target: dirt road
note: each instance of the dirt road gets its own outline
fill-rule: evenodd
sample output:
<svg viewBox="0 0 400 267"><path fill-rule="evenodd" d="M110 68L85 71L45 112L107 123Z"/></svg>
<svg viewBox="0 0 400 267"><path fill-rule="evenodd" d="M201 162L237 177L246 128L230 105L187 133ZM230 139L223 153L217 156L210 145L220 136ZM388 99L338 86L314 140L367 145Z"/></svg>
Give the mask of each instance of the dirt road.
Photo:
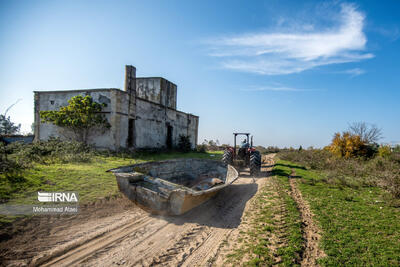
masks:
<svg viewBox="0 0 400 267"><path fill-rule="evenodd" d="M24 235L24 239L19 240L18 236L2 243L0 248L3 259L16 266L31 265L56 266L151 266L155 265L176 266L202 266L209 265L216 259L221 242L234 230L240 225L244 211L249 205L249 201L266 181L273 162L272 155L264 159L264 163L261 175L257 178L250 177L248 173L242 172L238 180L232 185L221 191L211 200L181 216L174 217L153 215L130 203L121 203L115 202L116 207L98 207L99 216L93 216L72 218L69 223L63 223L61 218L57 221L52 221L49 226L44 227L40 225ZM101 214L104 208L112 209L107 213ZM13 251L6 250L11 246L15 247Z"/></svg>

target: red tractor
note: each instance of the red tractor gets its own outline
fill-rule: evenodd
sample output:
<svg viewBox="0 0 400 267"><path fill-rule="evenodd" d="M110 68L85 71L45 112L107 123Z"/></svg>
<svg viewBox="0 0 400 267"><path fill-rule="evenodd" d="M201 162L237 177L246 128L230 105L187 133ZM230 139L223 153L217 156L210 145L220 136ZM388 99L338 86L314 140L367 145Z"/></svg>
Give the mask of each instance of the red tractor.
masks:
<svg viewBox="0 0 400 267"><path fill-rule="evenodd" d="M260 152L256 150L253 146L253 136L251 136L251 142L249 139L250 133L233 133L234 137L234 147L229 147L225 149L224 154L222 160L225 164L229 164L234 166L239 171L241 167L249 167L251 175L256 175L260 172L261 166L261 156ZM246 139L242 143L241 147L237 151L236 144L236 139L238 135L245 135Z"/></svg>

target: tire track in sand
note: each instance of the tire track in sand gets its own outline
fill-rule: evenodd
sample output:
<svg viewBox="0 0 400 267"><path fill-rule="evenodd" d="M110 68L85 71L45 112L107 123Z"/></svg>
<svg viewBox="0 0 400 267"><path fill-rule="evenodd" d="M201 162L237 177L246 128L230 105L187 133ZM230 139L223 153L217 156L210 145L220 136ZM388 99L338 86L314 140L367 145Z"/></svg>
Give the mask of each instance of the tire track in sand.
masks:
<svg viewBox="0 0 400 267"><path fill-rule="evenodd" d="M124 238L131 233L136 231L140 228L145 226L151 222L151 218L147 216L138 220L127 224L120 228L113 229L112 231L103 234L79 246L68 251L62 255L52 259L48 262L43 264L42 266L70 266L77 263L93 254L97 251L111 244L119 241Z"/></svg>

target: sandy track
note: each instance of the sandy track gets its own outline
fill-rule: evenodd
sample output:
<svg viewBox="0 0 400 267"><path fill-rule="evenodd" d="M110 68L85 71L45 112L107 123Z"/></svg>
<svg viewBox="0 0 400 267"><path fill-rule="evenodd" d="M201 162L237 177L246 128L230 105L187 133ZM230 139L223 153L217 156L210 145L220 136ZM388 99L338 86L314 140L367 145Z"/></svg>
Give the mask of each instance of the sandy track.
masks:
<svg viewBox="0 0 400 267"><path fill-rule="evenodd" d="M244 171L237 181L232 185L222 190L211 200L181 216L164 216L152 215L133 205L126 204L123 208L119 208L116 212L100 218L96 216L83 218L77 217L66 226L59 222L52 228L45 228L42 233L32 236L31 244L10 240L9 243L14 245L14 249L22 250L31 245L37 246L27 255L15 253L12 261L8 261L9 264L20 265L28 264L32 266L40 265L49 266L151 266L159 265L168 266L202 266L207 265L215 259L222 241L234 230L238 228L241 222L243 213L249 200L256 194L259 188L266 179L267 173L262 173L260 178L253 179ZM3 249L3 256L9 257L7 249ZM37 237L42 241L37 243Z"/></svg>

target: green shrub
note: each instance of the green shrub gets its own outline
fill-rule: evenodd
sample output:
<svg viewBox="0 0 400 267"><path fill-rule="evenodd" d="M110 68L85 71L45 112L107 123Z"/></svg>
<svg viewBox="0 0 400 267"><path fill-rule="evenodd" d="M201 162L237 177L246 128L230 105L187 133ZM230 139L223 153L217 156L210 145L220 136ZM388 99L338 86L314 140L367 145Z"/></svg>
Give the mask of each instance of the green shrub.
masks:
<svg viewBox="0 0 400 267"><path fill-rule="evenodd" d="M12 154L13 150L6 146L2 143L0 143L0 174L4 174L15 175L27 167L28 167L29 163L26 161L17 160L14 156L13 158Z"/></svg>
<svg viewBox="0 0 400 267"><path fill-rule="evenodd" d="M78 140L86 144L91 134L97 134L99 131L104 132L111 127L105 115L101 112L103 108L107 106L105 103L96 103L90 95L85 96L77 95L68 100L68 105L62 107L58 110L40 111L40 117L43 123L50 123L60 127L74 137L74 140Z"/></svg>
<svg viewBox="0 0 400 267"><path fill-rule="evenodd" d="M0 148L0 153L2 158L1 169L5 170L12 165L16 168L21 168L29 167L31 163L37 163L48 164L58 162L62 163L75 162L89 162L91 158L96 152L90 147L82 143L73 141L63 141L53 138L47 141L35 142L31 144L25 144L18 142L13 143L6 146L2 145Z"/></svg>
<svg viewBox="0 0 400 267"><path fill-rule="evenodd" d="M196 147L197 152L204 153L207 151L207 146L203 144L197 145L197 149Z"/></svg>
<svg viewBox="0 0 400 267"><path fill-rule="evenodd" d="M353 134L349 132L343 132L342 134L338 133L335 133L334 137L331 144L327 149L336 155L336 156L341 157L347 158L365 156L367 155L367 146L366 148L367 143L363 141L361 137L358 135Z"/></svg>
<svg viewBox="0 0 400 267"><path fill-rule="evenodd" d="M187 152L191 151L191 143L189 137L184 135L180 135L177 149L182 152Z"/></svg>
<svg viewBox="0 0 400 267"><path fill-rule="evenodd" d="M390 146L386 145L383 145L379 147L378 151L378 155L381 157L386 157L390 156L391 152L391 150Z"/></svg>

